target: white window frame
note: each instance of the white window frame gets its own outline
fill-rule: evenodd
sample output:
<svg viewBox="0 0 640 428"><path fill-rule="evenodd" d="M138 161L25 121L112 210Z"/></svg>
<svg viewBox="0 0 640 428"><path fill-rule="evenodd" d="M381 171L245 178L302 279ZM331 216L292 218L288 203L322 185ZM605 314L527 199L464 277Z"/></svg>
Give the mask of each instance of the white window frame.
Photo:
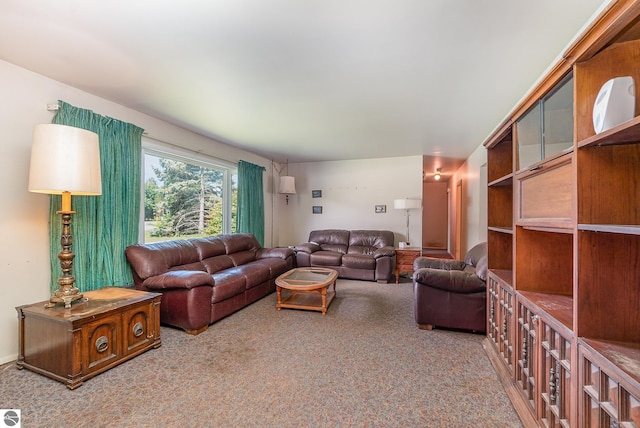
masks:
<svg viewBox="0 0 640 428"><path fill-rule="evenodd" d="M171 144L162 142L143 135L142 139L141 184L141 190L140 194L141 205L139 223L140 224L138 241L144 244L144 237L145 178L145 155L150 155L187 163L208 168L216 169L223 172L223 234L228 234L232 233L232 175L237 173L237 164L184 148L177 147Z"/></svg>

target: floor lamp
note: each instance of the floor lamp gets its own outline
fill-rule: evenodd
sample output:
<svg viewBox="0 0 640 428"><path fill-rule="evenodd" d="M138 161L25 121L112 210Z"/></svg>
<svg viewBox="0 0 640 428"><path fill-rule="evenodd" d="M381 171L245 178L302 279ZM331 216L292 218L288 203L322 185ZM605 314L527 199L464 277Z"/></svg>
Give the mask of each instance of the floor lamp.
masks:
<svg viewBox="0 0 640 428"><path fill-rule="evenodd" d="M414 199L406 198L404 199L398 199L394 200L394 209L400 209L405 210L406 220L406 237L407 241L405 245L410 246L409 228L410 224L410 209L417 209L421 208L421 199Z"/></svg>
<svg viewBox="0 0 640 428"><path fill-rule="evenodd" d="M75 285L75 279L72 274L72 266L75 255L72 251L71 218L75 212L71 208L71 195L100 195L102 192L98 134L79 128L54 124L40 124L34 128L32 145L28 191L62 196L61 210L56 212L61 215L62 223L61 244L62 250L58 255L63 275L57 280L59 286L46 306L52 307L59 303L64 303L65 308L70 308L74 301L84 298Z"/></svg>

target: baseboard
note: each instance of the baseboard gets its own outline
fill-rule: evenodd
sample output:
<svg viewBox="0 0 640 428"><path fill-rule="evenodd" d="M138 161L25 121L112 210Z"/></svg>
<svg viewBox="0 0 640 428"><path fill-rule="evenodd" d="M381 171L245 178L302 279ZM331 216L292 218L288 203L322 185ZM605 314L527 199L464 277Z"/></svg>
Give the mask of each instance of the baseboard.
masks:
<svg viewBox="0 0 640 428"><path fill-rule="evenodd" d="M17 361L17 354L12 354L14 355L9 355L2 357L0 357L0 365L4 365L4 364Z"/></svg>
<svg viewBox="0 0 640 428"><path fill-rule="evenodd" d="M517 389L512 378L512 376L508 369L502 361L500 356L488 338L484 338L482 345L504 388L506 393L521 421L525 427L535 427L540 426L537 422L528 405L522 395Z"/></svg>

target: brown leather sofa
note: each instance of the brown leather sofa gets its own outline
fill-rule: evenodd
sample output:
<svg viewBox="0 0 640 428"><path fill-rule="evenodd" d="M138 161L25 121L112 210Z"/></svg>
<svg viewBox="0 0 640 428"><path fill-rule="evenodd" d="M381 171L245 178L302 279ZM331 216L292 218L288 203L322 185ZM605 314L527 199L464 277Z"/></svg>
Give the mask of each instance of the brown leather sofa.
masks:
<svg viewBox="0 0 640 428"><path fill-rule="evenodd" d="M162 293L160 312L161 323L184 329L187 333L197 334L206 330L208 325L275 291L275 278L295 266L294 252L288 248L262 248L252 234L232 234L185 240L178 240L130 246L124 251L132 269L135 289Z"/></svg>
<svg viewBox="0 0 640 428"><path fill-rule="evenodd" d="M316 266L335 269L341 278L375 281L382 283L387 283L394 272L395 264L394 233L390 231L384 230L356 230L327 229L311 231L308 242L295 247L297 263L299 267Z"/></svg>
<svg viewBox="0 0 640 428"><path fill-rule="evenodd" d="M430 330L435 327L470 330L478 332L486 332L486 287L487 255L486 242L475 246L467 253L463 261L420 257L414 261L414 271L413 278L415 319L420 328Z"/></svg>

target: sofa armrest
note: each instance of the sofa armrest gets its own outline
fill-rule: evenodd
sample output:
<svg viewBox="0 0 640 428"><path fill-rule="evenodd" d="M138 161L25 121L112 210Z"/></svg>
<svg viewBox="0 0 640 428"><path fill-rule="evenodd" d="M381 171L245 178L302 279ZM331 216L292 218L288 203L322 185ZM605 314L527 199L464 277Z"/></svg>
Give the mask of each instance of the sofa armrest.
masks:
<svg viewBox="0 0 640 428"><path fill-rule="evenodd" d="M374 251L372 255L376 259L387 256L388 257L392 257L396 255L394 247L390 246L387 246L379 248L378 249Z"/></svg>
<svg viewBox="0 0 640 428"><path fill-rule="evenodd" d="M289 257L293 256L293 249L286 247L277 247L273 248L262 248L257 251L256 256L257 259L270 258L279 258L285 260Z"/></svg>
<svg viewBox="0 0 640 428"><path fill-rule="evenodd" d="M420 268L415 271L413 277L414 282L423 285L455 293L472 293L484 291L486 287L484 282L476 275L467 273L462 271L452 270L446 270L427 268Z"/></svg>
<svg viewBox="0 0 640 428"><path fill-rule="evenodd" d="M423 268L427 268L444 270L449 271L449 270L460 271L464 270L466 265L464 261L456 260L434 258L424 257L419 257L414 260L414 271Z"/></svg>
<svg viewBox="0 0 640 428"><path fill-rule="evenodd" d="M162 274L150 277L143 281L142 285L148 289L158 290L177 289L190 289L205 285L214 286L215 282L212 276L206 272L198 271L193 271L181 270L179 271L169 271Z"/></svg>
<svg viewBox="0 0 640 428"><path fill-rule="evenodd" d="M311 254L312 253L321 250L320 244L309 242L307 243L301 244L296 246L294 250L299 251Z"/></svg>

